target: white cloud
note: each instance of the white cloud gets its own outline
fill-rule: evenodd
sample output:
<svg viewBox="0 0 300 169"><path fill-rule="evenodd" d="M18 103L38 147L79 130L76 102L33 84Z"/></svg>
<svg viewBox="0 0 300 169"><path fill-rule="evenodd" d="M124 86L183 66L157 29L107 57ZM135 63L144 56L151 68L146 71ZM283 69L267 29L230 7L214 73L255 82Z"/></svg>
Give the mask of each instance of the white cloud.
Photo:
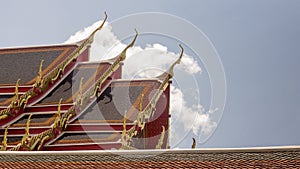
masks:
<svg viewBox="0 0 300 169"><path fill-rule="evenodd" d="M178 67L190 74L194 74L203 72L202 71L201 68L198 64L196 60L191 57L184 54L182 59L181 61L181 65Z"/></svg>
<svg viewBox="0 0 300 169"><path fill-rule="evenodd" d="M91 46L91 53L90 60L93 61L100 60L106 58L110 58L115 56L118 54L124 49L126 45L121 43L113 33L112 28L110 24L105 23L105 24L101 31L99 31L95 34L94 41ZM154 67L163 66L159 68L165 69L169 66L172 61L178 58L179 54L176 54L172 52L169 52L167 47L156 43L152 45L148 44L143 50L140 46L135 46L128 50L127 57L133 56L140 55L140 57L135 57L139 60L139 58L146 59L144 62L145 64L152 63ZM178 68L187 72L187 73L194 74L201 72L201 69L197 62L190 56L184 54L184 55ZM88 37L95 29L101 25L102 21L98 21L92 25L81 30L77 32L73 35L66 41L63 43L73 43L78 42ZM147 62L150 58L151 62Z"/></svg>
<svg viewBox="0 0 300 169"><path fill-rule="evenodd" d="M91 44L90 57L90 61L95 61L116 56L118 54L119 54L126 45L122 44L112 32L112 28L110 24L105 23L102 29L95 34L93 43ZM78 42L86 38L96 29L102 24L102 21L98 21L93 24L93 25L83 29L83 30L77 32L73 35L66 41L63 43L73 43Z"/></svg>
<svg viewBox="0 0 300 169"><path fill-rule="evenodd" d="M65 43L75 43L80 41L86 38L96 29L101 25L102 21L98 21L96 22L90 26L85 28L84 29L77 32L73 35L70 36L69 39L64 42ZM106 22L105 25L107 25Z"/></svg>
<svg viewBox="0 0 300 169"><path fill-rule="evenodd" d="M195 135L203 134L208 135L216 127L216 123L211 120L211 114L215 111L209 110L206 113L204 107L196 103L191 106L187 104L187 102L184 98L184 93L178 88L171 86L171 112L172 116L171 123L171 139L178 139L182 137L182 133L184 133L191 130ZM154 77L160 74L165 70L179 57L179 53L170 52L167 47L157 43L152 45L150 44L143 48L139 46L135 46L127 50L127 57L123 69L123 77L127 78ZM125 47L126 45L121 43L112 32L112 28L109 24L105 24L101 31L97 32L91 47L90 61L94 61L113 57L120 53ZM175 68L182 70L190 75L194 75L202 71L197 61L190 56L184 54L181 62L182 63ZM77 42L85 38L103 22L99 21L70 37L65 43ZM175 140L171 140L171 144L177 141Z"/></svg>
<svg viewBox="0 0 300 169"><path fill-rule="evenodd" d="M172 85L171 88L171 98L170 103L171 101L170 110L171 112L173 117L173 121L172 122L176 123L176 125L180 124L180 126L183 126L185 132L192 130L192 131L195 135L199 135L199 129L202 134L207 135L212 132L212 128L213 130L216 126L216 123L212 121L210 117L212 110L208 112L206 112L203 106L199 104L195 104L192 106L188 106L186 101L184 99L184 95L181 90L177 88Z"/></svg>
<svg viewBox="0 0 300 169"><path fill-rule="evenodd" d="M124 74L125 78L138 77L154 77L159 75L170 66L170 63L174 62L179 56L179 54L175 54L170 52L167 52L163 47L163 46L156 44L157 45L149 45L144 49L140 48L142 47L133 47L133 49L128 51L128 57L125 61L125 65ZM134 49L138 48L138 50ZM159 48L154 48L157 47Z"/></svg>

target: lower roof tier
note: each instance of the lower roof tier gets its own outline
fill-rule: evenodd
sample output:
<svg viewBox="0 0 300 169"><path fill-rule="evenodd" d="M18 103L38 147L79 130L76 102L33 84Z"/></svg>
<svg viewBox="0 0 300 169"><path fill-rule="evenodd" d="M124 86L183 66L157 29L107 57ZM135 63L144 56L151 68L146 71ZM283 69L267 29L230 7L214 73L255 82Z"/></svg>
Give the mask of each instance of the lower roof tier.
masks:
<svg viewBox="0 0 300 169"><path fill-rule="evenodd" d="M71 123L89 124L98 123L122 123L126 111L126 116L129 122L136 120L136 116L140 105L142 94L143 96L142 105L144 109L148 105L152 98L153 93L157 92L160 82L156 80L134 80L130 81L120 80L114 80L110 85L84 112L78 112L78 118L75 118ZM41 105L41 109L37 109L38 105L34 106L34 108L29 107L25 113L24 113L10 124L10 128L19 127L25 127L28 119L29 115L32 114L30 122L30 127L48 127L52 125L54 121L56 116L57 108L53 110L53 106L57 107L57 103L49 103ZM62 108L61 112L62 114L67 110ZM71 92L73 92L69 90L68 97L72 95ZM47 110L47 106L49 106L49 110Z"/></svg>
<svg viewBox="0 0 300 169"><path fill-rule="evenodd" d="M241 148L230 148L224 149L220 148L216 149L170 150L156 150L116 151L103 151L59 152L2 152L0 156L0 167L7 168L33 168L37 166L45 168L54 168L58 166L62 168L121 168L172 168L251 168L300 168L300 146L283 146L281 147L273 147Z"/></svg>

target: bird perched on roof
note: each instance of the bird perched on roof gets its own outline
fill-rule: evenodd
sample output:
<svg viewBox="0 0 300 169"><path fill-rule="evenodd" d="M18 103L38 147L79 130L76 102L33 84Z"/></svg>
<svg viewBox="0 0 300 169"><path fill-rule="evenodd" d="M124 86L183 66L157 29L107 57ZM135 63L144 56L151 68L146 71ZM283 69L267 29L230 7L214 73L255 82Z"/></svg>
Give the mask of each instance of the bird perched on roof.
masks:
<svg viewBox="0 0 300 169"><path fill-rule="evenodd" d="M196 139L195 138L191 138L193 139L192 147L191 147L193 150L196 146Z"/></svg>

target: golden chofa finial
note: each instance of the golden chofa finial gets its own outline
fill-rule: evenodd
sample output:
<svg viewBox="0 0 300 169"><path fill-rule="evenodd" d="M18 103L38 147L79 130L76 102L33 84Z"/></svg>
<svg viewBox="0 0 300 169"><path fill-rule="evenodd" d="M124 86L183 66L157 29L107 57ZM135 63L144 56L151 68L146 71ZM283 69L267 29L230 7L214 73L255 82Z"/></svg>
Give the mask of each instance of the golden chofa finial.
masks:
<svg viewBox="0 0 300 169"><path fill-rule="evenodd" d="M135 28L135 32L136 34L134 38L130 44L122 51L121 56L121 61L124 61L126 58L126 53L127 49L133 46L138 36L138 32Z"/></svg>
<svg viewBox="0 0 300 169"><path fill-rule="evenodd" d="M174 68L176 64L180 64L180 62L183 56L184 50L184 49L180 43L179 46L181 48L181 52L179 57L171 66L168 71L169 74L171 78L174 76Z"/></svg>
<svg viewBox="0 0 300 169"><path fill-rule="evenodd" d="M105 17L103 21L100 26L91 33L87 40L89 41L89 44L93 42L94 38L94 36L98 30L101 30L105 23L107 19L107 15L106 10L104 13Z"/></svg>
<svg viewBox="0 0 300 169"><path fill-rule="evenodd" d="M181 48L181 52L179 57L170 67L167 71L156 77L158 78L163 81L162 82L160 89L164 91L167 87L169 83L168 82L174 75L174 68L178 63L179 65L182 58L183 57L184 49L180 43L179 47Z"/></svg>
<svg viewBox="0 0 300 169"><path fill-rule="evenodd" d="M194 138L191 139L193 140L192 147L190 148L195 149L196 145L196 139Z"/></svg>
<svg viewBox="0 0 300 169"><path fill-rule="evenodd" d="M42 68L44 60L41 60L38 73L35 84L35 87L39 87L41 83L42 79Z"/></svg>
<svg viewBox="0 0 300 169"><path fill-rule="evenodd" d="M105 17L102 23L92 34L92 35L96 33L95 32L101 29L102 29L102 28L104 25L108 17L106 11L104 13Z"/></svg>

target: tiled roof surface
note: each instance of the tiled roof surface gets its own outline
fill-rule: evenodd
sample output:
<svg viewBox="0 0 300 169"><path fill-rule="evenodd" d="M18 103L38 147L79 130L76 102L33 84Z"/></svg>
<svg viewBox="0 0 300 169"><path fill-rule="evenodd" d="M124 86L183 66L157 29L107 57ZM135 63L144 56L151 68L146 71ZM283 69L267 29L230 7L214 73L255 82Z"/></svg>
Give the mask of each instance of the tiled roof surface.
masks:
<svg viewBox="0 0 300 169"><path fill-rule="evenodd" d="M135 112L138 108L140 100L140 97L142 93L145 95L143 99L143 105L145 106L149 103L149 99L153 96L153 92L157 90L160 84L157 80L153 80L143 81L135 80L129 81L113 81L109 88L106 89L101 96L97 100L97 104L95 101L74 123L80 123L103 122L115 122L122 123L123 121L125 110L127 113L127 118L131 121L136 120L136 112Z"/></svg>
<svg viewBox="0 0 300 169"><path fill-rule="evenodd" d="M14 96L11 95L0 95L0 103L5 101L11 98L12 97Z"/></svg>
<svg viewBox="0 0 300 169"><path fill-rule="evenodd" d="M55 118L55 114L33 114L31 117L31 121L30 119L31 125L29 126L38 126L42 124L40 123L45 123L46 125L48 124L49 126L52 125L53 122ZM25 115L21 118L9 126L14 127L26 127L26 124L28 120L29 114Z"/></svg>
<svg viewBox="0 0 300 169"><path fill-rule="evenodd" d="M1 71L0 78L0 84L15 84L18 79L21 78L20 84L29 83L34 83L33 79L37 76L38 71L41 60L44 60L43 65L44 73L48 71L47 67L55 60L59 61L63 56L67 54L75 48L74 46L55 46L24 48L0 49L0 60L1 58L0 67Z"/></svg>
<svg viewBox="0 0 300 169"><path fill-rule="evenodd" d="M18 153L14 152L10 153L3 152L0 157L0 168L7 168L73 168L71 169L80 168L251 168L300 168L300 147L295 148L279 148L257 149L229 149L223 150L219 149L213 150L200 149L188 150L177 150L161 151L157 150L137 151L110 151L82 152L28 152Z"/></svg>
<svg viewBox="0 0 300 169"><path fill-rule="evenodd" d="M83 78L82 84L90 86L92 82L93 84L95 81L95 76L96 74L100 75L104 73L106 71L110 64L106 63L80 63L56 88L45 98L39 103L58 103L58 102L62 97L62 102L73 102L72 95L77 91L78 91L81 78ZM88 84L86 84L87 82L88 80Z"/></svg>

